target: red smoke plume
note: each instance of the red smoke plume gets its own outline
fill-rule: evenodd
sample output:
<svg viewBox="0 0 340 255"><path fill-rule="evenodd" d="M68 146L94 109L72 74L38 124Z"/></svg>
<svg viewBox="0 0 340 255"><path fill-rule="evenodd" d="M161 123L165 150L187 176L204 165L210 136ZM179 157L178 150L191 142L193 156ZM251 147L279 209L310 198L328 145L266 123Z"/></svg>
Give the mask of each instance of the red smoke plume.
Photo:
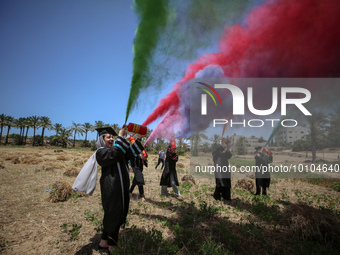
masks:
<svg viewBox="0 0 340 255"><path fill-rule="evenodd" d="M177 111L176 118L187 118L190 116L181 116L178 110L181 103L177 94L182 82L194 78L196 73L208 66L215 65L221 67L226 77L242 77L246 78L269 77L340 77L340 60L340 31L339 27L340 21L340 0L271 0L257 7L247 15L242 25L238 24L231 27L226 27L219 44L220 52L215 54L204 54L194 63L188 66L185 75L180 82L175 84L172 92L159 102L157 107L142 125L148 125L166 113L168 109ZM153 132L158 132L156 128Z"/></svg>

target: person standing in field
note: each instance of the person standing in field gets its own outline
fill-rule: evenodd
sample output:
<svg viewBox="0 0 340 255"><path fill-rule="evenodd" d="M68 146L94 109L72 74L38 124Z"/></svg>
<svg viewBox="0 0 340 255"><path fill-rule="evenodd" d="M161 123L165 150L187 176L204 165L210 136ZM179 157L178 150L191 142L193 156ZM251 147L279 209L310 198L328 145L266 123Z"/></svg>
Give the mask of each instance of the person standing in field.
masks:
<svg viewBox="0 0 340 255"><path fill-rule="evenodd" d="M164 161L165 151L164 153L162 146L161 149L158 154L159 154L158 163L155 168L156 171L158 166L160 163L162 163L161 170L163 169L164 165Z"/></svg>
<svg viewBox="0 0 340 255"><path fill-rule="evenodd" d="M214 199L217 200L221 200L222 197L225 200L231 200L231 172L229 166L229 161L228 161L232 156L229 146L230 141L226 139L222 138L219 145L217 145L213 152L212 151L214 166L215 166L215 178L216 184L215 191L213 195ZM223 169L223 167L228 170L226 171L218 171L218 169ZM226 147L223 146L226 145Z"/></svg>
<svg viewBox="0 0 340 255"><path fill-rule="evenodd" d="M255 174L256 182L256 191L255 195L261 195L261 187L262 189L262 195L267 195L267 188L269 188L270 184L270 172L268 167L269 165L273 160L271 153L268 149L264 148L263 147L263 151L261 146L259 146L255 148L256 152L255 159L256 170Z"/></svg>
<svg viewBox="0 0 340 255"><path fill-rule="evenodd" d="M177 186L179 186L178 178L177 177L176 164L178 160L178 156L176 152L176 147L175 140L172 140L168 148L166 153L165 166L162 174L160 183L161 187L161 195L165 196L169 196L167 189L168 187L172 187L175 194L179 197L181 196Z"/></svg>
<svg viewBox="0 0 340 255"><path fill-rule="evenodd" d="M147 153L144 151L138 155L132 162L130 160L130 164L132 168L134 173L134 177L129 192L130 193L130 197L132 197L132 193L135 187L138 186L139 192L139 196L144 203L145 199L143 184L144 186L145 184L143 172L143 166L149 167L148 166L147 157ZM130 143L131 145L135 142L135 138L131 137L130 139Z"/></svg>
<svg viewBox="0 0 340 255"><path fill-rule="evenodd" d="M110 127L97 129L99 137L96 143L97 150L96 155L96 159L98 163L102 168L102 173L100 181L102 204L104 210L103 225L103 232L97 249L107 249L110 253L118 244L118 236L120 227L125 224L128 211L130 198L129 194L130 178L129 176L128 161L133 161L137 155L145 149L138 138L132 146L123 136L125 135L125 129L121 129L116 140L112 137L117 133Z"/></svg>

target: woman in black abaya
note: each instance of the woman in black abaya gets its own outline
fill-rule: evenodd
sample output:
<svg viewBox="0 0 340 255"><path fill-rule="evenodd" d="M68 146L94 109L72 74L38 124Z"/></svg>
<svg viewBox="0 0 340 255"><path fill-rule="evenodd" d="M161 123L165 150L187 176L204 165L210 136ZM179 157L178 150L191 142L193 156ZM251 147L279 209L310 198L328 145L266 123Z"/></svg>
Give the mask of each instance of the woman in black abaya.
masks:
<svg viewBox="0 0 340 255"><path fill-rule="evenodd" d="M99 137L96 143L97 148L96 157L98 163L102 168L102 175L100 179L102 205L104 210L103 227L103 233L99 245L99 249L108 249L110 253L114 247L118 245L118 236L120 227L125 224L127 214L129 205L129 189L130 181L128 165L127 166L128 160L132 160L144 149L139 139L132 145L123 137L125 134L125 129L121 129L115 142L112 136L117 135L112 128L96 129L99 133Z"/></svg>

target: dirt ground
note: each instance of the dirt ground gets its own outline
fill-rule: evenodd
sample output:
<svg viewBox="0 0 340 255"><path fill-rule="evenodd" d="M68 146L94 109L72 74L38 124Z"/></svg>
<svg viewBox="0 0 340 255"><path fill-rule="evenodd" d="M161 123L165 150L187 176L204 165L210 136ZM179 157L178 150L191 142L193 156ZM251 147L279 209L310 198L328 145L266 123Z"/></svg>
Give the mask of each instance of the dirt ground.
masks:
<svg viewBox="0 0 340 255"><path fill-rule="evenodd" d="M54 183L58 181L68 183L71 187L76 176L65 176L66 171L78 171L94 152L81 149L65 149L58 151L52 148L12 147L0 146L0 232L0 254L102 254L96 249L100 239L100 234L96 232L94 223L89 221L87 215L92 214L100 220L102 216L102 211L99 184L99 172L96 190L92 196L74 195L66 201L53 203L49 200ZM170 196L166 198L160 196L160 189L159 182L161 174L160 166L158 170L154 169L158 159L157 155L149 155L149 167L144 170L146 202L142 203L137 194L139 188L135 189L130 205L127 228L134 226L145 230L156 229L162 231L164 239L171 240L173 232L154 219L165 217L177 217L175 209L157 206L165 201L176 205L184 201L189 203L198 199L190 193L183 193L181 198ZM283 189L291 204L297 202L299 198L296 191L307 194L315 193L329 197L335 198L339 201L340 193L331 189L303 182L281 179L277 179L271 186L269 191L274 199L283 199ZM300 162L306 160L305 153L280 152L275 154L275 163ZM181 156L177 165L177 170L180 183L184 175L190 174L190 156ZM209 192L214 189L215 179L195 179L195 185L191 191L199 191L204 187L210 187ZM74 239L62 226L67 224L69 230L72 225L81 226L79 234ZM326 160L337 160L338 152L327 152L323 155L321 151L317 156ZM235 223L242 221L240 214L236 214L227 216ZM211 195L204 197L209 204L215 203ZM246 159L253 160L253 155L246 155ZM231 182L234 188L237 183L237 178ZM236 205L232 203L224 206L231 208ZM239 194L232 192L232 198L236 198ZM334 209L339 210L340 205L336 204Z"/></svg>

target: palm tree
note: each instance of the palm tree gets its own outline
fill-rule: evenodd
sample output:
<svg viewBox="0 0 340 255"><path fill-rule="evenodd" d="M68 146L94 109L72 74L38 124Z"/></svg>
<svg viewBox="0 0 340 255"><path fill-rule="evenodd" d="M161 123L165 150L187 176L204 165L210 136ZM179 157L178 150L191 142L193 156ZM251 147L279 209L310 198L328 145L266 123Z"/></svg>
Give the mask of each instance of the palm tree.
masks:
<svg viewBox="0 0 340 255"><path fill-rule="evenodd" d="M198 148L200 144L200 142L204 139L208 139L208 138L205 133L205 131L201 131L203 132L199 132L191 136L190 139L192 151L191 155L194 156L198 156Z"/></svg>
<svg viewBox="0 0 340 255"><path fill-rule="evenodd" d="M312 161L313 162L315 162L316 158L316 154L318 139L322 136L324 132L323 131L324 126L327 120L325 115L321 112L315 112L310 116L306 116L307 124L308 124L309 134L311 141Z"/></svg>
<svg viewBox="0 0 340 255"><path fill-rule="evenodd" d="M96 129L104 127L105 125L103 121L95 121L95 125L93 127L95 131ZM97 131L97 140L99 135Z"/></svg>
<svg viewBox="0 0 340 255"><path fill-rule="evenodd" d="M8 127L7 134L5 142L5 145L8 144L8 140L9 134L11 127L14 123L13 120L15 119L11 116L6 116L5 121L5 125Z"/></svg>
<svg viewBox="0 0 340 255"><path fill-rule="evenodd" d="M75 146L75 141L77 132L82 135L84 135L82 134L86 131L82 128L82 125L80 124L78 124L74 122L72 122L72 124L73 126L69 129L74 132L73 149Z"/></svg>
<svg viewBox="0 0 340 255"><path fill-rule="evenodd" d="M15 120L15 124L17 128L20 128L20 139L19 143L20 145L23 144L24 136L24 131L26 126L25 123L25 118L20 117L20 118Z"/></svg>
<svg viewBox="0 0 340 255"><path fill-rule="evenodd" d="M0 117L0 127L1 125L0 132L0 145L1 143L2 135L3 131L3 127L6 126L5 119L6 121L6 116L5 114L1 114Z"/></svg>
<svg viewBox="0 0 340 255"><path fill-rule="evenodd" d="M24 124L26 128L26 132L24 144L26 145L27 138L28 134L28 131L31 125L31 121L29 117L28 118L24 118Z"/></svg>
<svg viewBox="0 0 340 255"><path fill-rule="evenodd" d="M87 141L87 135L88 131L92 131L93 126L89 123L88 124L87 122L82 125L82 126L85 133L85 137L84 144L85 145Z"/></svg>
<svg viewBox="0 0 340 255"><path fill-rule="evenodd" d="M241 137L236 141L235 145L237 152L238 155L243 155L247 153L247 149L246 148L248 144L248 143L245 137L241 136L243 137Z"/></svg>
<svg viewBox="0 0 340 255"><path fill-rule="evenodd" d="M29 117L30 121L30 126L33 127L34 131L33 139L33 143L32 146L35 146L35 132L37 128L38 130L40 123L40 117L39 117L35 115L33 116L31 116Z"/></svg>
<svg viewBox="0 0 340 255"><path fill-rule="evenodd" d="M59 141L62 145L63 148L67 148L68 140L72 133L72 130L64 128L65 127L61 127L58 134L59 134Z"/></svg>
<svg viewBox="0 0 340 255"><path fill-rule="evenodd" d="M44 134L45 128L49 128L48 129L52 126L52 123L49 117L43 116L41 117L40 118L40 125L42 128L42 145L44 145Z"/></svg>
<svg viewBox="0 0 340 255"><path fill-rule="evenodd" d="M214 134L214 136L209 139L209 140L213 142L212 147L213 151L215 149L216 145L218 145L222 137L216 134Z"/></svg>
<svg viewBox="0 0 340 255"><path fill-rule="evenodd" d="M52 130L55 130L56 131L56 135L58 135L62 127L62 124L58 123L56 123L52 126Z"/></svg>
<svg viewBox="0 0 340 255"><path fill-rule="evenodd" d="M329 125L330 123L328 130L328 138L329 146L334 147L338 147L340 143L340 106L338 106L334 108L333 113L330 114L329 119Z"/></svg>

